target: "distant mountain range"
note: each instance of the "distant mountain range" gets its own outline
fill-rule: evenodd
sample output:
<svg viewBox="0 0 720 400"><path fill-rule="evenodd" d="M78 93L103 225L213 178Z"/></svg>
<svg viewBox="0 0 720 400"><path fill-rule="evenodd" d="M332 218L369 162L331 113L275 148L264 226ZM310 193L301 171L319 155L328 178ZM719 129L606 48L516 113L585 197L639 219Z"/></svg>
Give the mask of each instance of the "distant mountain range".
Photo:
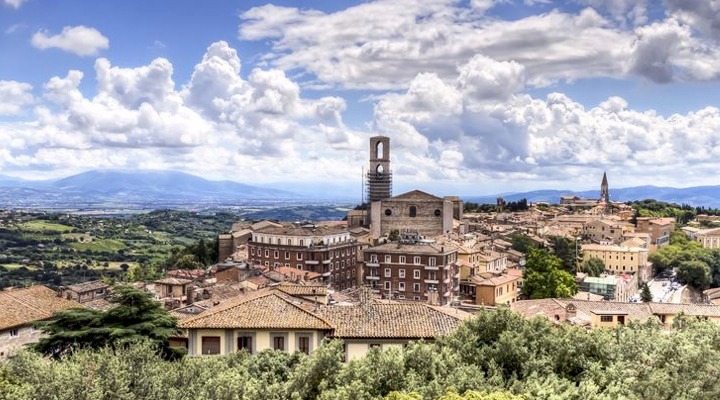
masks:
<svg viewBox="0 0 720 400"><path fill-rule="evenodd" d="M182 205L231 205L256 201L271 203L279 201L284 202L298 200L303 197L288 191L252 186L230 181L211 181L189 174L171 171L139 170L130 171L118 170L95 170L57 180L30 181L0 176L0 208L22 208L26 207L49 208L86 208L127 207L134 208L148 206L152 208L170 207Z"/></svg>
<svg viewBox="0 0 720 400"><path fill-rule="evenodd" d="M253 186L231 181L211 181L189 174L172 171L142 170L94 170L56 180L31 181L0 175L0 208L82 209L137 208L147 209L170 208L225 207L259 205L261 210L277 207L291 207L311 205L329 205L333 202L345 204L348 200L341 191L325 190L299 193L266 187ZM610 189L611 199L615 201L641 200L650 198L662 201L701 206L720 208L720 186L704 186L681 188L640 186L636 187ZM562 190L537 190L527 192L480 196L461 196L466 201L484 203L495 203L497 197L502 197L507 201L515 201L524 198L531 202L545 201L558 204L562 195L574 195L586 198L599 198L599 190L582 191ZM298 215L303 215L309 210L300 210Z"/></svg>
<svg viewBox="0 0 720 400"><path fill-rule="evenodd" d="M688 204L694 206L700 206L720 208L720 186L702 186L682 188L660 187L649 185L625 188L610 189L610 197L612 201L620 201L624 202L637 200L652 199L680 204ZM560 196L576 196L584 198L599 199L600 195L599 190L580 191L564 190L538 190L527 192L481 196L463 196L464 201L480 203L495 203L498 196L508 201L516 201L524 198L531 202L541 202L560 203Z"/></svg>

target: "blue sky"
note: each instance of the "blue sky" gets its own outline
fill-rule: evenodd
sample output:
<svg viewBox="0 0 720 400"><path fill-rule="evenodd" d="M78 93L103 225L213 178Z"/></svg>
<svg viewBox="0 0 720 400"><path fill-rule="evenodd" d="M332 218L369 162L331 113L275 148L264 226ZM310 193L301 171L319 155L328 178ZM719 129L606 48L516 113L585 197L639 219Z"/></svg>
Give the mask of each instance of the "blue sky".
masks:
<svg viewBox="0 0 720 400"><path fill-rule="evenodd" d="M720 5L716 2L625 0L477 0L381 1L359 2L321 1L136 1L110 2L27 0L0 0L0 174L33 179L62 176L97 168L143 168L180 170L212 179L228 179L254 184L357 191L361 168L366 165L368 137L380 134L390 136L396 191L419 187L440 194L484 194L545 188L593 189L606 169L614 186L646 184L681 186L718 183L715 177L720 163Z"/></svg>

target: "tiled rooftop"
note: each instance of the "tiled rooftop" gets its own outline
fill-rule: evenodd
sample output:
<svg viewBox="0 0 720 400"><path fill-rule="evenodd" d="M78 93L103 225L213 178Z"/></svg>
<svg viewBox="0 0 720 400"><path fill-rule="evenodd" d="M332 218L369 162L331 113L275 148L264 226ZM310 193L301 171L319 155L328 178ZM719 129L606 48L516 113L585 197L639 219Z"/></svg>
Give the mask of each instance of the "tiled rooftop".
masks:
<svg viewBox="0 0 720 400"><path fill-rule="evenodd" d="M0 291L0 330L3 330L28 324L37 321L49 318L57 312L72 308L83 308L81 304L72 300L68 300L58 296L56 292L42 285L37 285L29 288L8 290Z"/></svg>
<svg viewBox="0 0 720 400"><path fill-rule="evenodd" d="M79 283L81 284L70 285L66 287L67 289L77 293L81 293L90 291L94 291L100 289L107 288L111 286L101 281L89 281L91 282Z"/></svg>
<svg viewBox="0 0 720 400"><path fill-rule="evenodd" d="M180 328L237 329L298 329L331 330L332 326L322 318L303 309L290 297L276 291L261 291L244 296L240 296L236 299L227 302L180 323Z"/></svg>
<svg viewBox="0 0 720 400"><path fill-rule="evenodd" d="M439 310L435 307L419 303L401 303L400 302L385 304L374 303L357 306L325 306L320 308L317 313L323 316L335 326L333 336L341 338L410 338L414 339L429 338L449 334L460 325L462 321L468 317L467 313L458 310L456 315L452 315L445 310Z"/></svg>

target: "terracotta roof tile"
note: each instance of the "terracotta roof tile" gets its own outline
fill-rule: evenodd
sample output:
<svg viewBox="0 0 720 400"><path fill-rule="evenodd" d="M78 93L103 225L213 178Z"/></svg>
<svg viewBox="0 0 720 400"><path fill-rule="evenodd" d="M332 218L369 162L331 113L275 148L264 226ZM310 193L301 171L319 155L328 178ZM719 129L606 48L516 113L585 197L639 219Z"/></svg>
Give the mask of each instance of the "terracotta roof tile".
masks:
<svg viewBox="0 0 720 400"><path fill-rule="evenodd" d="M180 323L180 328L254 329L300 329L331 330L332 326L326 320L307 311L295 304L293 299L276 291L260 291L227 302Z"/></svg>
<svg viewBox="0 0 720 400"><path fill-rule="evenodd" d="M84 307L78 302L58 297L56 292L42 285L37 285L29 288L8 290L0 291L0 330L7 329L24 325L37 321L49 318L57 312L72 308L80 308Z"/></svg>
<svg viewBox="0 0 720 400"><path fill-rule="evenodd" d="M459 311L457 315L450 315L449 313L421 303L396 303L382 304L374 303L360 306L328 306L320 307L317 313L323 316L335 325L333 336L341 338L411 338L415 339L428 338L449 334L460 325L466 313Z"/></svg>
<svg viewBox="0 0 720 400"><path fill-rule="evenodd" d="M107 288L111 286L101 281L89 281L91 282L86 282L78 284L72 285L67 286L66 289L70 290L77 293L81 293L101 289Z"/></svg>
<svg viewBox="0 0 720 400"><path fill-rule="evenodd" d="M306 284L297 284L289 282L283 282L274 287L277 289L287 294L297 296L324 296L328 293L326 285L310 283Z"/></svg>

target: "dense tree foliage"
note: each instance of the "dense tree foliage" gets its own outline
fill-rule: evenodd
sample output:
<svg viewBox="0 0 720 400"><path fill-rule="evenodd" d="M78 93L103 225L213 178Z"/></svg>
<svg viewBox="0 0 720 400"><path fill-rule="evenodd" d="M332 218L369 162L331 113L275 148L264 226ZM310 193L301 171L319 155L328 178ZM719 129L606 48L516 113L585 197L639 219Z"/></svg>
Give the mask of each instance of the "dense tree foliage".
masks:
<svg viewBox="0 0 720 400"><path fill-rule="evenodd" d="M508 202L501 198L498 198L495 204L464 202L464 212L512 212L525 211L529 209L528 201L524 198L517 201L512 201Z"/></svg>
<svg viewBox="0 0 720 400"><path fill-rule="evenodd" d="M605 263L600 259L596 257L591 257L584 261L582 265L582 271L593 277L598 277L604 272L605 268Z"/></svg>
<svg viewBox="0 0 720 400"><path fill-rule="evenodd" d="M366 357L343 363L343 345L338 341L327 342L310 356L267 350L251 356L243 352L229 356L186 357L172 362L157 356L151 343L141 341L123 348L82 349L55 361L28 351L11 360L0 362L0 399L28 400L33 399L79 400L102 399L132 400L139 399L172 400L176 399L365 400L480 400L551 399L555 400L676 399L710 400L720 397L720 327L711 322L681 316L676 319L677 328L668 332L660 330L658 321L590 331L569 325L556 325L545 319L527 320L506 309L485 311L459 328L454 334L432 343L418 342L384 351L374 348Z"/></svg>
<svg viewBox="0 0 720 400"><path fill-rule="evenodd" d="M649 256L649 261L653 262L653 269L656 274L663 274L669 272L672 268L676 268L678 279L695 289L701 290L710 287L720 287L720 250L702 248L699 243L688 240L683 232L673 232L669 245L661 247L654 253Z"/></svg>
<svg viewBox="0 0 720 400"><path fill-rule="evenodd" d="M562 269L569 272L576 272L578 258L582 257L579 245L571 239L561 236L550 236L548 239L551 250L562 261L561 266Z"/></svg>
<svg viewBox="0 0 720 400"><path fill-rule="evenodd" d="M162 308L161 304L153 299L152 295L129 286L116 286L110 294L109 301L115 306L106 311L99 311L87 308L79 308L62 311L49 320L38 323L37 327L46 335L33 348L41 353L56 358L64 357L80 349L87 348L96 349L108 346L121 348L125 342L141 339L150 340L163 357L172 358L179 356L174 350L169 348L168 337L178 332L176 326L177 320Z"/></svg>
<svg viewBox="0 0 720 400"><path fill-rule="evenodd" d="M536 248L537 246L536 242L532 240L529 236L523 234L515 233L510 236L511 243L511 248L515 250L523 253L527 253L531 248Z"/></svg>
<svg viewBox="0 0 720 400"><path fill-rule="evenodd" d="M568 272L562 269L562 259L550 253L545 249L530 249L526 256L526 262L522 292L524 296L531 299L552 298L566 298L571 297L578 292L578 287L572 275Z"/></svg>
<svg viewBox="0 0 720 400"><path fill-rule="evenodd" d="M648 284L645 281L642 286L640 294L640 298L642 302L651 302L653 299L653 297Z"/></svg>

